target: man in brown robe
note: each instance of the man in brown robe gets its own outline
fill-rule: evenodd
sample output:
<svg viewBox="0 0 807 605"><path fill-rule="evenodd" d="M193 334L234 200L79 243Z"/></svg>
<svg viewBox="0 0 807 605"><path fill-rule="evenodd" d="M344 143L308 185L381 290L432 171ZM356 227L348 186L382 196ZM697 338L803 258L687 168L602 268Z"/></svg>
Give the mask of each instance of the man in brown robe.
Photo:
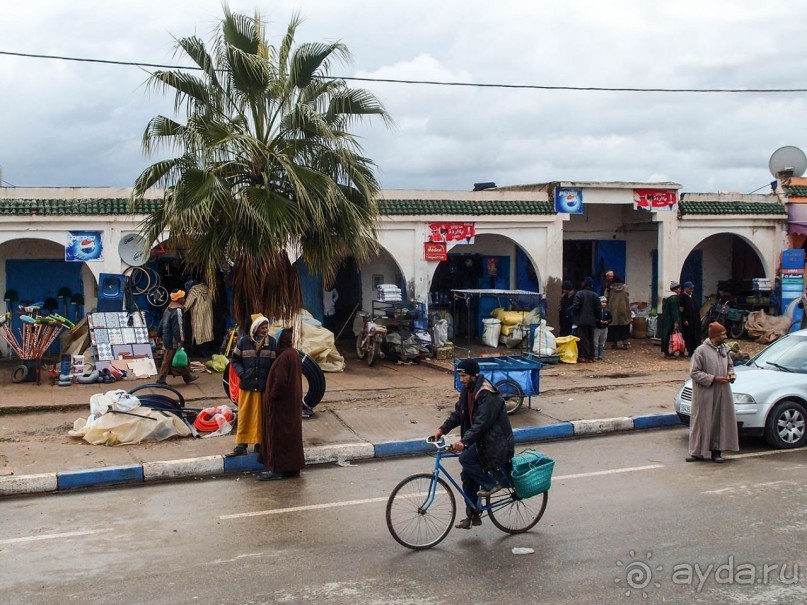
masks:
<svg viewBox="0 0 807 605"><path fill-rule="evenodd" d="M263 427L259 459L267 470L260 473L258 480L273 480L299 477L300 471L305 466L302 433L302 362L296 349L292 346L293 338L293 328L283 328L277 337L277 356L271 367L264 392L263 401Z"/></svg>
<svg viewBox="0 0 807 605"><path fill-rule="evenodd" d="M730 384L734 378L733 364L728 347L724 344L727 338L725 327L716 322L709 324L707 339L697 348L692 356L691 369L690 373L693 385L691 422L689 440L689 455L686 462L703 461L708 455L715 463L723 463L722 451L726 450L739 451L738 432L733 399Z"/></svg>

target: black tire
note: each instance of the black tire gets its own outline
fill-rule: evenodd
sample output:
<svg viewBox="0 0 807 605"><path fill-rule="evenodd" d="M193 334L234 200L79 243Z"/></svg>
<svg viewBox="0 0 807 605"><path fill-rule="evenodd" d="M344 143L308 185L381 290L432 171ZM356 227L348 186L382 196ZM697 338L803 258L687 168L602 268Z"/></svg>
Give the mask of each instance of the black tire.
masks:
<svg viewBox="0 0 807 605"><path fill-rule="evenodd" d="M12 372L12 383L21 383L27 380L29 370L28 366L23 364L16 367Z"/></svg>
<svg viewBox="0 0 807 605"><path fill-rule="evenodd" d="M368 366L372 366L375 362L379 355L380 348L380 344L375 337L371 337L367 349L367 360Z"/></svg>
<svg viewBox="0 0 807 605"><path fill-rule="evenodd" d="M447 483L440 476L435 483L435 476L429 472L409 476L400 482L393 490L389 497L386 509L386 521L389 532L398 543L413 550L423 550L435 546L447 536L453 525L456 515L456 502L452 491ZM434 484L434 497L427 509L423 508Z"/></svg>
<svg viewBox="0 0 807 605"><path fill-rule="evenodd" d="M803 446L807 440L807 428L805 424L807 417L807 410L804 405L796 401L786 400L778 403L771 410L766 418L765 439L770 445L782 449L790 449Z"/></svg>
<svg viewBox="0 0 807 605"><path fill-rule="evenodd" d="M326 381L324 373L317 362L313 358L298 350L302 363L303 378L308 385L303 384L305 393L304 398L305 405L312 409L322 401L326 388ZM222 380L225 396L232 401L237 404L237 398L234 402L230 397L229 380L229 376L230 362L225 367Z"/></svg>
<svg viewBox="0 0 807 605"><path fill-rule="evenodd" d="M488 514L493 524L499 529L509 534L523 533L535 526L544 514L548 500L548 492L544 492L530 498L524 499L519 498L513 489L507 488L486 498L486 505L490 507Z"/></svg>
<svg viewBox="0 0 807 605"><path fill-rule="evenodd" d="M729 327L728 331L729 335L732 339L741 339L745 331L745 318L735 321L729 322Z"/></svg>
<svg viewBox="0 0 807 605"><path fill-rule="evenodd" d="M302 362L303 375L308 384L307 392L304 396L304 401L305 405L312 409L321 402L326 390L326 379L324 373L315 359L300 351L299 352Z"/></svg>
<svg viewBox="0 0 807 605"><path fill-rule="evenodd" d="M494 385L504 399L506 411L508 415L513 414L521 408L524 398L524 393L520 386L515 380L510 379L506 379L498 382Z"/></svg>
<svg viewBox="0 0 807 605"><path fill-rule="evenodd" d="M363 334L356 335L355 347L357 358L361 360L365 358L367 354L367 349L363 345Z"/></svg>
<svg viewBox="0 0 807 605"><path fill-rule="evenodd" d="M237 404L237 399L235 400L232 399L229 387L229 373L231 364L228 362L225 367L223 373L223 377L222 379L224 392L226 397L232 402Z"/></svg>
<svg viewBox="0 0 807 605"><path fill-rule="evenodd" d="M135 387L129 391L129 394L134 394L140 391L148 390L152 389L157 390L166 390L176 396L176 404L180 408L185 408L185 400L182 394L174 388L168 385L154 383L150 383ZM168 395L162 395L163 398L168 398Z"/></svg>

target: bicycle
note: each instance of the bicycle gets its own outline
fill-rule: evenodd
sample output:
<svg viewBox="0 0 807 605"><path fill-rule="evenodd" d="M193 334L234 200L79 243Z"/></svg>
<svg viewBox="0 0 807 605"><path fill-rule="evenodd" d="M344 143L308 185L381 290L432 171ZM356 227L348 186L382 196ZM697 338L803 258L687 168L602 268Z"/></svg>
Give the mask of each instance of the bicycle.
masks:
<svg viewBox="0 0 807 605"><path fill-rule="evenodd" d="M387 502L386 513L387 526L393 538L401 545L414 550L425 550L438 544L447 536L454 524L457 507L453 492L441 474L445 475L462 497L466 505L476 510L481 516L486 514L497 528L509 534L524 533L536 525L544 514L548 500L548 492L544 491L536 496L523 499L518 496L507 473L500 473L500 483L504 485L503 489L485 498L485 503L476 495L474 501L468 496L442 463L442 458L455 458L460 456L451 452L443 437L436 441L431 437L426 441L436 446L435 464L432 473L417 473L405 478L393 489Z"/></svg>

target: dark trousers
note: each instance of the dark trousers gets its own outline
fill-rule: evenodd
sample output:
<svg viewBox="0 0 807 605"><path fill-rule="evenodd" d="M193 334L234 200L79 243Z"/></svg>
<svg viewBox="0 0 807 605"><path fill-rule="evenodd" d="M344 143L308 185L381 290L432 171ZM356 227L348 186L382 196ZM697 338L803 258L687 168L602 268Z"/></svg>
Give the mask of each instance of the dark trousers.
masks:
<svg viewBox="0 0 807 605"><path fill-rule="evenodd" d="M462 489L472 502L477 502L477 493L481 488L488 489L492 488L495 483L494 479L484 468L480 462L477 449L476 444L472 444L462 451L459 456L459 461L462 467L461 475L462 483ZM477 512L473 509L466 504L466 511L469 518Z"/></svg>
<svg viewBox="0 0 807 605"><path fill-rule="evenodd" d="M577 330L577 335L580 340L578 344L579 352L580 357L591 360L594 358L594 340L593 336L594 326L582 326L578 325Z"/></svg>
<svg viewBox="0 0 807 605"><path fill-rule="evenodd" d="M190 371L189 367L181 368L173 368L171 364L175 353L177 349L164 349L162 361L157 379L156 381L165 382L168 375L182 376L187 383L190 376Z"/></svg>

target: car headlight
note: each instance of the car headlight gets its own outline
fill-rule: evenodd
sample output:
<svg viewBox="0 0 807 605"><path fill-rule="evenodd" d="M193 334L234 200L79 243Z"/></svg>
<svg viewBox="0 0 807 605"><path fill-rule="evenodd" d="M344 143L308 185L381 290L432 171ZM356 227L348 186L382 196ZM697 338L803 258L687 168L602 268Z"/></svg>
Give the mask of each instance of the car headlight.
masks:
<svg viewBox="0 0 807 605"><path fill-rule="evenodd" d="M741 393L733 393L733 404L755 404L756 402L753 397L749 394Z"/></svg>

